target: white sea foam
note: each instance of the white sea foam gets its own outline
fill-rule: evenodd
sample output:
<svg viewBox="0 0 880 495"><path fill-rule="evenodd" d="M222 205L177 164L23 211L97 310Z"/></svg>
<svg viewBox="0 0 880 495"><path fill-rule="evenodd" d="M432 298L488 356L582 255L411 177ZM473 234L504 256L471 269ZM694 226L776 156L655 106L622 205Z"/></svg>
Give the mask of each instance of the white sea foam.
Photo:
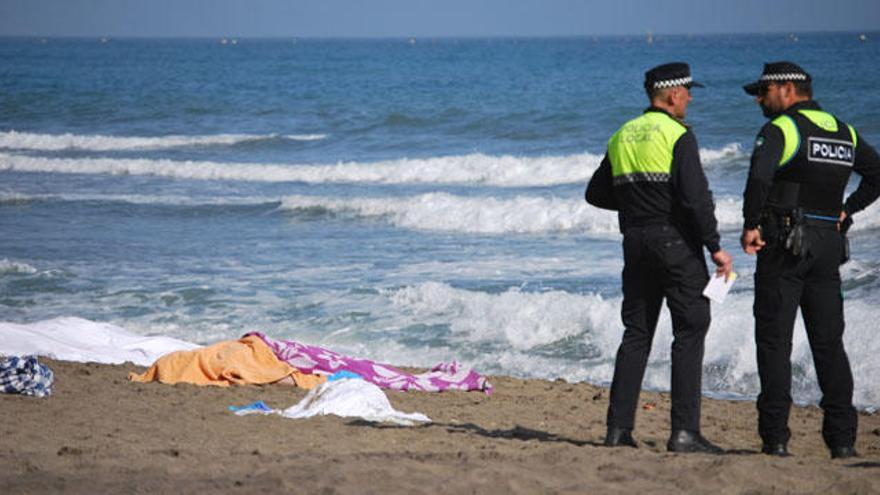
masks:
<svg viewBox="0 0 880 495"><path fill-rule="evenodd" d="M308 196L292 196L282 199L281 210L309 210L317 208L341 214L349 214L354 216L384 218L394 225L411 229L489 234L520 233L584 232L594 234L611 234L619 231L617 216L614 212L593 208L578 197L574 198L524 196L502 199L491 197L465 197L442 193L430 193L411 197L351 198ZM717 202L716 213L720 227L724 229L736 228L741 225L741 201L725 197Z"/></svg>
<svg viewBox="0 0 880 495"><path fill-rule="evenodd" d="M840 272L841 278L845 281L851 281L858 282L869 277L878 278L880 275L880 262L864 260L855 258L840 266Z"/></svg>
<svg viewBox="0 0 880 495"><path fill-rule="evenodd" d="M296 141L312 141L323 140L328 136L325 134L288 134L283 136L286 137L284 138Z"/></svg>
<svg viewBox="0 0 880 495"><path fill-rule="evenodd" d="M511 233L586 232L611 234L618 231L617 218L613 212L594 208L575 198L547 198L532 196L519 196L509 199L498 199L490 197L465 197L442 193L430 193L411 197L399 198L350 198L299 196L291 196L283 199L281 209L292 210L306 210L318 208L340 213L364 217L384 217L397 226L414 229L489 234Z"/></svg>
<svg viewBox="0 0 880 495"><path fill-rule="evenodd" d="M424 280L439 277L460 277L478 280L501 280L514 278L527 279L539 274L545 278L561 277L578 278L605 276L618 277L622 266L622 260L619 254L619 245L615 242L612 246L613 251L607 256L595 256L587 263L582 253L577 256L534 256L518 255L480 259L466 259L451 261L433 261L407 264L400 267L388 276L397 279ZM595 247L592 254L596 254Z"/></svg>
<svg viewBox="0 0 880 495"><path fill-rule="evenodd" d="M727 197L724 197L715 199L715 215L720 229L740 228L742 225L742 207L743 201L739 199Z"/></svg>
<svg viewBox="0 0 880 495"><path fill-rule="evenodd" d="M191 206L239 206L280 204L279 209L290 212L320 210L355 217L384 219L396 226L417 230L491 234L515 233L532 234L559 232L609 235L619 232L617 216L614 212L594 208L582 201L580 197L546 197L523 195L504 199L480 196L461 196L444 193L430 193L408 197L348 198L298 195L285 197L241 196L200 197L177 195L93 194L58 194L32 195L16 193L1 193L0 204L12 204L36 201L95 201L150 205ZM720 229L735 229L741 226L741 199L721 198L716 203L715 212ZM880 225L880 214L875 224ZM868 228L863 223L858 228Z"/></svg>
<svg viewBox="0 0 880 495"><path fill-rule="evenodd" d="M587 328L608 328L592 334L597 337L610 334L612 329L618 326L615 320L615 304L604 300L598 295L583 296L560 291L537 293L527 293L515 288L499 294L493 294L457 289L442 283L428 282L414 286L385 292L395 307L414 321L449 321L453 332L470 341L499 341L516 349L523 350L581 334ZM611 352L614 341L603 342L604 351Z"/></svg>
<svg viewBox="0 0 880 495"><path fill-rule="evenodd" d="M25 204L38 198L34 195L31 195L13 192L2 192L0 195L0 205L5 204L12 205L21 204Z"/></svg>
<svg viewBox="0 0 880 495"><path fill-rule="evenodd" d="M183 179L270 182L300 181L310 183L384 183L393 184L416 183L468 183L501 186L536 186L583 182L598 164L600 157L588 154L557 157L523 158L508 156L495 157L479 154L421 159L405 159L368 163L349 162L329 165L228 163L135 159L62 159L34 157L0 153L0 170L31 172L159 176Z"/></svg>
<svg viewBox="0 0 880 495"><path fill-rule="evenodd" d="M296 134L280 136L276 134L261 135L243 134L195 135L174 135L154 137L130 137L118 136L62 134L58 135L8 131L0 133L0 149L10 149L44 151L67 150L109 151L163 149L193 146L232 145L240 143L281 138L298 141L311 141L325 139L325 134Z"/></svg>
<svg viewBox="0 0 880 495"><path fill-rule="evenodd" d="M6 258L0 259L0 275L9 274L33 274L37 272L36 268L26 263L11 261Z"/></svg>
<svg viewBox="0 0 880 495"><path fill-rule="evenodd" d="M431 282L386 292L394 308L407 320L429 323L448 322L459 345L471 347L489 343L502 350L481 360L484 366L501 366L504 373L549 378L562 377L573 381L586 380L598 383L610 383L614 357L623 331L619 319L621 298L604 299L596 294L573 294L559 291L527 293L514 288L497 295L454 288L446 284ZM757 396L758 386L751 308L753 293L732 293L723 305L712 305L713 322L706 341L704 385L711 391L748 397ZM880 387L874 379L880 371L880 340L874 338L873 305L865 300L850 300L846 306L847 329L845 340L855 378L854 402L861 407L877 407L880 403ZM792 358L795 368L807 371L794 377L795 399L800 402L817 402L819 395L812 359L802 320L798 318L794 334ZM672 335L668 311L663 308L645 379L645 387L669 390L669 364ZM560 359L529 353L539 346L572 339L588 345L599 354L585 362L574 358Z"/></svg>
<svg viewBox="0 0 880 495"><path fill-rule="evenodd" d="M462 184L478 184L502 187L546 186L564 184L585 184L600 162L602 156L589 153L561 156L525 157L509 156L492 156L478 153L466 155L413 159L406 158L375 162L342 162L335 164L284 164L222 163L206 161L182 161L168 160L87 158L75 159L47 158L0 153L0 170L53 173L159 176L182 179L269 182L344 183L375 183L396 184L419 183ZM726 156L723 151L706 151L712 155Z"/></svg>
<svg viewBox="0 0 880 495"><path fill-rule="evenodd" d="M743 151L742 146L738 143L730 143L718 149L708 148L701 148L699 152L702 163L709 165L724 163L730 163L734 161L746 159L749 155Z"/></svg>
<svg viewBox="0 0 880 495"><path fill-rule="evenodd" d="M12 204L45 201L68 201L72 202L87 201L117 203L124 203L142 205L191 206L250 206L279 203L281 198L275 197L249 196L215 196L211 197L182 195L151 195L129 194L76 194L72 193L58 194L38 194L0 193L0 204Z"/></svg>
<svg viewBox="0 0 880 495"><path fill-rule="evenodd" d="M0 149L43 151L74 150L95 151L153 150L193 146L232 145L241 143L282 138L294 141L316 141L326 139L328 134L318 133L292 134L227 134L205 135L130 136L80 135L70 133L58 134L47 134L11 131L0 132ZM700 155L703 162L708 163L727 162L748 156L739 143L730 143L719 148L700 148ZM555 157L562 160L567 157Z"/></svg>
<svg viewBox="0 0 880 495"><path fill-rule="evenodd" d="M864 210L853 215L853 224L851 228L852 233L864 230L880 228L880 201L877 201Z"/></svg>

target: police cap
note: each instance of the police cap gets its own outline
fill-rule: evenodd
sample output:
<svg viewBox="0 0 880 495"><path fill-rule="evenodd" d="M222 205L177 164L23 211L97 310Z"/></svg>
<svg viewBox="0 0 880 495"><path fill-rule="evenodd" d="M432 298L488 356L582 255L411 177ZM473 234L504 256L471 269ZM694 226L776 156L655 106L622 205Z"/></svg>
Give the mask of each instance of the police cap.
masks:
<svg viewBox="0 0 880 495"><path fill-rule="evenodd" d="M675 62L657 66L649 70L645 74L645 80L644 85L646 89L659 89L680 86L689 87L704 87L703 85L693 80L691 76L689 64L681 62Z"/></svg>
<svg viewBox="0 0 880 495"><path fill-rule="evenodd" d="M778 62L765 63L761 77L756 81L742 86L746 93L753 96L758 94L761 87L772 82L784 82L788 81L801 82L811 82L811 76L798 65L787 61L780 61Z"/></svg>

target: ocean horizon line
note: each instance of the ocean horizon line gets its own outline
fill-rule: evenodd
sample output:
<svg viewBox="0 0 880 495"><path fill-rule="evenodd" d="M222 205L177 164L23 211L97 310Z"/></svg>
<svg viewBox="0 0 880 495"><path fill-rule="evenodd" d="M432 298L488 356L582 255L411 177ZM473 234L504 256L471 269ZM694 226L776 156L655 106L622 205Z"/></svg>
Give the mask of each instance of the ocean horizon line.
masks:
<svg viewBox="0 0 880 495"><path fill-rule="evenodd" d="M475 41L496 40L500 41L581 40L623 39L627 40L631 38L642 39L649 35L654 43L660 38L714 38L732 36L765 36L769 37L780 36L785 37L805 35L880 35L880 30L875 29L871 30L808 30L703 32L655 32L651 30L629 33L529 34L525 35L507 34L412 34L376 35L328 36L280 34L274 35L221 34L207 35L148 35L42 34L14 35L0 34L0 40L50 40L87 41L96 40L100 42L121 41L209 41L214 42L219 40L280 41L323 41L398 41L409 42L413 40L444 41Z"/></svg>

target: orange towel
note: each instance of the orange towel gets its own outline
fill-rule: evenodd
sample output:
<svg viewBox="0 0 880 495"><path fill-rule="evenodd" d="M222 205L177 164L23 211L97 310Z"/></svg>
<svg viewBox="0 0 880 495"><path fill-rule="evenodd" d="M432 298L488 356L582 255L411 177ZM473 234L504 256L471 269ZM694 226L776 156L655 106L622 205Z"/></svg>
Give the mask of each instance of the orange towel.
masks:
<svg viewBox="0 0 880 495"><path fill-rule="evenodd" d="M294 383L297 387L305 389L312 389L328 381L328 375L306 374L295 369L290 376L294 381Z"/></svg>
<svg viewBox="0 0 880 495"><path fill-rule="evenodd" d="M298 387L305 388L313 388L327 380L324 376L303 374L283 361L278 360L266 343L257 336L249 336L236 341L225 341L203 348L190 351L177 351L162 356L144 374L130 373L129 379L136 382L189 383L199 385L215 385L220 386L273 383L290 376Z"/></svg>

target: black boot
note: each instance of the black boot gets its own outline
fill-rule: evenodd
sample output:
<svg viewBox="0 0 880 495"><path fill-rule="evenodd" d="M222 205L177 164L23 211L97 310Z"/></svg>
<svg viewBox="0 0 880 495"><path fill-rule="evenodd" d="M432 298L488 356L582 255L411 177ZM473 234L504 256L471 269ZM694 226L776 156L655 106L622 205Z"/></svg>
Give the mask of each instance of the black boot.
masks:
<svg viewBox="0 0 880 495"><path fill-rule="evenodd" d="M632 436L632 430L618 427L609 426L607 432L604 443L605 447L611 447L626 446L634 448L639 448Z"/></svg>
<svg viewBox="0 0 880 495"><path fill-rule="evenodd" d="M783 457L788 457L791 455L787 449L787 444L783 442L778 442L774 443L765 443L763 444L761 452L765 454L774 456Z"/></svg>
<svg viewBox="0 0 880 495"><path fill-rule="evenodd" d="M725 452L721 448L713 444L704 438L698 431L680 430L674 430L667 444L667 450L671 452L684 453L702 453L719 454Z"/></svg>
<svg viewBox="0 0 880 495"><path fill-rule="evenodd" d="M839 446L830 448L831 456L832 459L844 459L849 458L858 457L858 454L853 446Z"/></svg>

